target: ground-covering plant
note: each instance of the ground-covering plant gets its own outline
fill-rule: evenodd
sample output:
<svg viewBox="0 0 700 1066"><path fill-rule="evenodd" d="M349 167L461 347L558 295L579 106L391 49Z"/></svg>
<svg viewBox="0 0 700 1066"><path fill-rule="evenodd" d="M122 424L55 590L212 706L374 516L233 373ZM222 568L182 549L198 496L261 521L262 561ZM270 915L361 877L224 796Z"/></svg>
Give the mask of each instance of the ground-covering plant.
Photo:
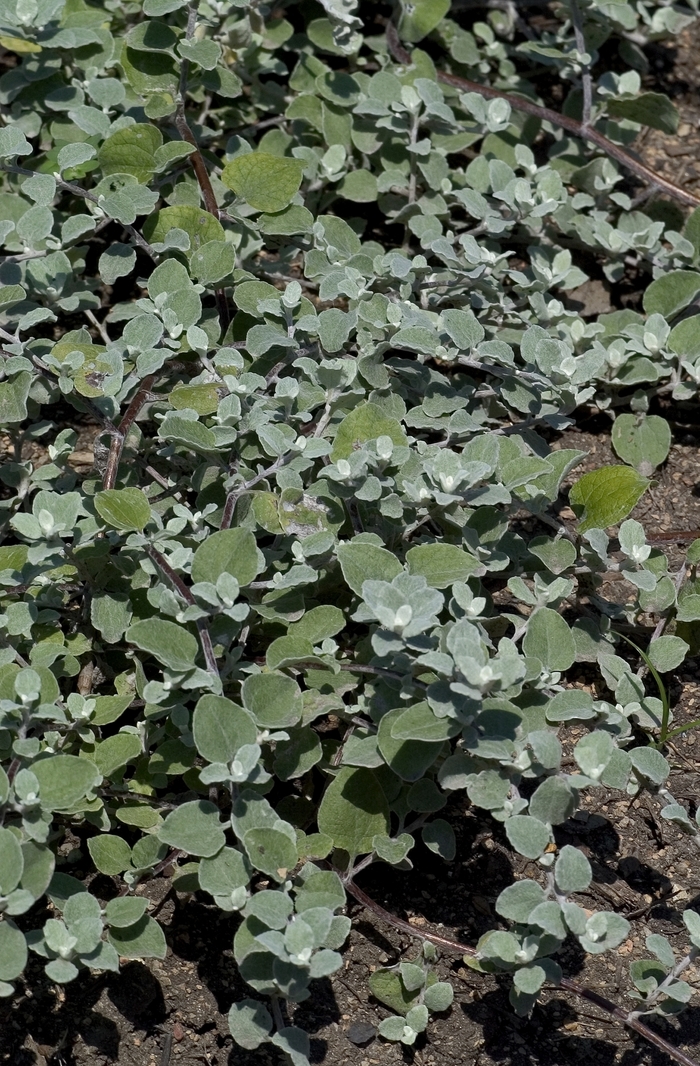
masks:
<svg viewBox="0 0 700 1066"><path fill-rule="evenodd" d="M696 5L598 0L552 4L549 29L535 34L514 7L449 12L449 0L415 0L396 9L344 0L299 4L164 0L5 0L0 4L2 213L0 422L6 441L0 521L0 994L12 995L33 951L54 983L167 951L163 930L133 887L157 873L241 916L232 949L254 996L231 1005L230 1033L246 1049L271 1041L297 1066L307 1062L309 1040L291 1017L314 980L336 972L349 928L346 891L372 906L354 879L373 861L409 870L416 836L448 863L457 849L447 801L462 792L541 874L508 886L495 903L499 923L468 952L471 966L512 976L512 1006L527 1015L545 983L587 993L563 973L556 956L569 936L589 955L617 948L630 925L616 912L585 912L574 897L592 882L588 858L555 834L601 784L632 796L643 791L696 843L700 829L667 789L666 741L677 733L662 678L698 648L700 542L677 573L630 513L670 451L670 426L651 407L660 394L695 403L700 379L700 210L667 180L661 201L645 198L630 146L644 124L672 132L678 115L666 96L642 90L646 44L677 32L696 17ZM700 916L685 911L690 953L679 961L661 935L631 967L632 1009L615 1015L688 1063L638 1019L680 1011L692 991L681 975L700 950ZM410 1044L451 1001L451 989L434 977L429 944L420 957L374 974L371 991L396 1013L382 1023L381 1035ZM570 492L576 527L559 518L562 483L586 455L557 441L583 407L609 413L618 464L584 474ZM566 296L589 277L642 278L643 306L583 321ZM119 880L121 894L105 905L55 857L68 830L82 839L96 870ZM95 424L95 471L79 474L71 459L82 424ZM565 90L560 120L536 101L556 81ZM597 680L590 691L570 684L575 663ZM614 571L625 594L610 600L603 582ZM563 764L574 725L580 736Z"/></svg>

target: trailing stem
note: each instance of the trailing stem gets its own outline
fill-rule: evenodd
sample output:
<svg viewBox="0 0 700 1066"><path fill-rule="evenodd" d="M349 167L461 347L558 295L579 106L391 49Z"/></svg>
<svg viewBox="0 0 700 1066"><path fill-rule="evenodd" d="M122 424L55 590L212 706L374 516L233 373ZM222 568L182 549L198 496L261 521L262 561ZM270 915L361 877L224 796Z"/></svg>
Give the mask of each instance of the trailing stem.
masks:
<svg viewBox="0 0 700 1066"><path fill-rule="evenodd" d="M603 996L572 979L563 977L558 986L597 1006L611 1017L630 1028L682 1066L700 1066L697 1062L675 1047L641 1021L635 1012L628 1012ZM419 929L388 911L369 896L351 880L344 881L346 890L360 903L382 920L410 936L431 942L447 951L464 956L476 957L477 953L474 948L442 935Z"/></svg>
<svg viewBox="0 0 700 1066"><path fill-rule="evenodd" d="M555 125L593 144L636 175L682 203L695 207L700 206L700 199L639 161L636 157L607 138L595 128L575 119L538 104L526 97L518 96L454 75L438 70L436 74L438 80L464 91L477 93L487 99L502 99L508 102L512 109L526 113ZM411 65L411 57L399 40L398 33L393 23L388 21L386 31L389 48L396 61L404 65Z"/></svg>
<svg viewBox="0 0 700 1066"><path fill-rule="evenodd" d="M175 114L175 125L182 139L195 149L190 157L206 210L220 222L220 212L203 156L197 141L188 123L185 110L186 95L189 70L189 61L183 58L180 72L179 91ZM224 287L216 287L214 292L222 338L222 341L230 323L230 315ZM198 3L188 5L188 17L185 40L189 41L193 38L196 27Z"/></svg>

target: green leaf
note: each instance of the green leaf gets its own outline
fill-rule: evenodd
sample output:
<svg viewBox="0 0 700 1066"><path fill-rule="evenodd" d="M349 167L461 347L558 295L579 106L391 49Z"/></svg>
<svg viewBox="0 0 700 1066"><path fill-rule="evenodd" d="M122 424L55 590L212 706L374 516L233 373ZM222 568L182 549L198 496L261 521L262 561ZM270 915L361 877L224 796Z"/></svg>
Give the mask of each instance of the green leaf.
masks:
<svg viewBox="0 0 700 1066"><path fill-rule="evenodd" d="M109 526L115 529L141 531L150 520L151 512L148 500L144 492L137 488L126 488L122 489L111 489L98 492L95 497L95 507L98 513Z"/></svg>
<svg viewBox="0 0 700 1066"><path fill-rule="evenodd" d="M671 134L676 134L679 120L678 110L665 94L653 92L645 92L635 96L629 93L608 99L607 104L608 113L611 117L629 120Z"/></svg>
<svg viewBox="0 0 700 1066"><path fill-rule="evenodd" d="M235 247L233 243L219 240L212 240L202 245L190 257L190 268L193 275L201 284L208 285L214 284L229 276L234 271L236 258Z"/></svg>
<svg viewBox="0 0 700 1066"><path fill-rule="evenodd" d="M6 896L16 888L21 879L24 866L24 860L21 845L15 834L4 828L0 828L0 895Z"/></svg>
<svg viewBox="0 0 700 1066"><path fill-rule="evenodd" d="M0 383L0 424L6 425L20 422L27 418L27 408L26 404L32 380L31 372L24 371L15 375L11 380L7 380Z"/></svg>
<svg viewBox="0 0 700 1066"><path fill-rule="evenodd" d="M64 810L72 807L85 797L90 791L101 783L102 776L95 764L88 759L65 754L58 754L35 760L32 764L32 770L39 782L41 806L46 810Z"/></svg>
<svg viewBox="0 0 700 1066"><path fill-rule="evenodd" d="M0 128L0 157L7 158L11 158L21 155L29 155L32 151L32 146L18 127L13 125Z"/></svg>
<svg viewBox="0 0 700 1066"><path fill-rule="evenodd" d="M89 838L87 844L92 859L97 869L108 876L115 876L128 869L131 864L131 849L123 838L109 834L101 834L101 835Z"/></svg>
<svg viewBox="0 0 700 1066"><path fill-rule="evenodd" d="M113 644L121 639L132 618L131 602L128 596L120 594L100 593L94 593L90 603L90 616L92 624L108 645Z"/></svg>
<svg viewBox="0 0 700 1066"><path fill-rule="evenodd" d="M235 577L241 587L248 585L256 577L260 567L255 537L249 530L236 527L211 534L200 545L195 552L192 563L192 577L194 582L208 582L215 583L222 574L227 573Z"/></svg>
<svg viewBox="0 0 700 1066"><path fill-rule="evenodd" d="M184 803L168 814L158 833L158 839L172 847L177 848L191 855L208 858L214 856L225 844L224 830L220 821L218 809L214 804L203 800L197 800Z"/></svg>
<svg viewBox="0 0 700 1066"><path fill-rule="evenodd" d="M121 52L119 60L129 84L136 93L143 95L168 93L174 97L178 87L178 73L175 61L168 53L148 52L142 51L124 46Z"/></svg>
<svg viewBox="0 0 700 1066"><path fill-rule="evenodd" d="M315 731L309 727L302 727L290 733L290 739L283 745L278 746L274 762L275 775L279 780L284 781L301 777L309 771L312 767L320 762L323 754L321 743Z"/></svg>
<svg viewBox="0 0 700 1066"><path fill-rule="evenodd" d="M538 819L528 815L516 815L507 819L505 823L505 832L510 843L518 853L530 859L537 859L542 855L550 842L551 836L549 827Z"/></svg>
<svg viewBox="0 0 700 1066"><path fill-rule="evenodd" d="M325 792L319 808L318 817L318 830L331 837L336 847L344 849L351 855L367 854L372 850L372 840L375 835L388 835L390 830L389 807L384 793L374 773L366 768L347 768L341 769Z"/></svg>
<svg viewBox="0 0 700 1066"><path fill-rule="evenodd" d="M27 944L24 935L11 920L5 918L0 924L0 981L14 981L22 972L27 962L28 954Z"/></svg>
<svg viewBox="0 0 700 1066"><path fill-rule="evenodd" d="M561 672L567 670L575 662L576 652L574 638L570 628L558 612L549 608L539 608L530 617L523 643L523 650L526 656L539 659L548 670Z"/></svg>
<svg viewBox="0 0 700 1066"><path fill-rule="evenodd" d="M404 570L401 564L391 552L374 544L351 542L338 545L336 552L345 582L357 595L362 595L362 586L365 580L381 580L389 582Z"/></svg>
<svg viewBox="0 0 700 1066"><path fill-rule="evenodd" d="M452 826L444 819L439 818L433 820L422 828L421 833L423 841L428 849L441 857L444 861L452 861L456 854L456 838Z"/></svg>
<svg viewBox="0 0 700 1066"><path fill-rule="evenodd" d="M619 457L625 462L635 467L639 473L649 476L654 468L661 465L668 457L671 443L671 430L667 421L659 416L642 414L638 415L627 413L617 416L612 431L612 446Z"/></svg>
<svg viewBox="0 0 700 1066"><path fill-rule="evenodd" d="M426 988L423 997L424 1005L432 1012L442 1012L448 1010L453 1001L454 995L454 989L450 983L438 981Z"/></svg>
<svg viewBox="0 0 700 1066"><path fill-rule="evenodd" d="M91 718L92 723L99 726L110 724L118 719L129 706L132 701L132 696L99 696L95 698L95 710Z"/></svg>
<svg viewBox="0 0 700 1066"><path fill-rule="evenodd" d="M667 347L681 357L694 360L700 355L700 315L694 315L681 321L672 329L667 341ZM700 208L695 213L700 217Z"/></svg>
<svg viewBox="0 0 700 1066"><path fill-rule="evenodd" d="M153 958L164 959L167 953L167 946L163 930L159 924L148 915L144 915L138 922L126 927L111 927L108 933L108 939L121 957L129 959L144 958Z"/></svg>
<svg viewBox="0 0 700 1066"><path fill-rule="evenodd" d="M565 895L574 892L584 892L590 885L592 878L592 871L590 863L582 851L570 845L564 845L559 853L555 866L555 879L558 890Z"/></svg>
<svg viewBox="0 0 700 1066"><path fill-rule="evenodd" d="M596 730L585 735L579 740L574 749L574 759L584 774L596 781L601 778L615 751L615 744L610 734L602 730Z"/></svg>
<svg viewBox="0 0 700 1066"><path fill-rule="evenodd" d="M648 480L629 467L613 465L586 473L572 487L569 494L570 503L579 518L578 532L582 533L593 528L605 529L622 521L630 513L650 484Z"/></svg>
<svg viewBox="0 0 700 1066"><path fill-rule="evenodd" d="M198 649L197 640L187 629L178 624L155 617L139 621L130 626L126 634L126 640L141 650L153 654L161 664L176 672L186 672L194 668Z"/></svg>
<svg viewBox="0 0 700 1066"><path fill-rule="evenodd" d="M338 427L331 452L331 461L336 462L340 459L347 459L353 452L364 444L381 436L388 436L397 447L407 445L407 437L399 421L389 415L379 406L370 402L358 406L345 417Z"/></svg>
<svg viewBox="0 0 700 1066"><path fill-rule="evenodd" d="M156 169L155 153L162 144L163 139L159 129L154 125L137 123L115 132L104 141L98 152L98 160L104 176L116 173L126 173L135 176L140 183L149 181Z"/></svg>
<svg viewBox="0 0 700 1066"><path fill-rule="evenodd" d="M308 1034L296 1026L286 1026L279 1030L271 1037L270 1042L281 1049L289 1058L292 1066L308 1066L310 1050L310 1042Z"/></svg>
<svg viewBox="0 0 700 1066"><path fill-rule="evenodd" d="M444 543L422 544L409 549L406 555L406 560L410 574L423 575L430 587L440 589L446 588L457 582L467 581L469 577L485 572L483 565L475 558L456 545Z"/></svg>
<svg viewBox="0 0 700 1066"><path fill-rule="evenodd" d="M652 641L648 647L647 654L654 668L661 673L669 672L678 668L684 660L689 650L689 645L678 636L664 635Z"/></svg>
<svg viewBox="0 0 700 1066"><path fill-rule="evenodd" d="M284 831L271 827L262 827L248 830L243 836L242 843L253 866L280 882L285 880L287 873L295 867L298 859L298 854L296 845Z"/></svg>
<svg viewBox="0 0 700 1066"><path fill-rule="evenodd" d="M117 897L109 901L104 908L104 917L107 924L113 927L127 927L133 925L141 920L148 906L148 899L130 896Z"/></svg>
<svg viewBox="0 0 700 1066"><path fill-rule="evenodd" d="M244 999L232 1005L229 1011L228 1018L229 1029L236 1044L248 1050L255 1050L268 1039L273 1027L272 1019L266 1007L261 1002L250 999Z"/></svg>
<svg viewBox="0 0 700 1066"><path fill-rule="evenodd" d="M420 41L441 23L450 10L450 0L406 0L402 0L398 32L402 40L412 43Z"/></svg>
<svg viewBox="0 0 700 1066"><path fill-rule="evenodd" d="M245 903L247 896L246 890L252 873L248 859L239 851L230 847L223 847L213 858L203 858L199 865L199 882L202 889L212 895L220 908L230 911L234 909L233 904L234 894L238 891L242 897L238 907Z"/></svg>
<svg viewBox="0 0 700 1066"><path fill-rule="evenodd" d="M118 277L125 277L130 274L136 264L136 254L133 248L126 244L122 244L117 241L102 253L97 264L97 270L105 285L113 285Z"/></svg>
<svg viewBox="0 0 700 1066"><path fill-rule="evenodd" d="M385 968L381 968L371 974L368 981L371 992L381 1003L400 1014L405 1014L419 997L420 989L409 991L401 980L400 974L396 971Z"/></svg>
<svg viewBox="0 0 700 1066"><path fill-rule="evenodd" d="M439 756L443 746L442 741L431 743L424 740L414 740L396 739L392 734L394 725L404 712L399 708L386 713L381 720L377 740L377 745L387 764L399 778L405 781L414 782L419 780ZM429 713L432 723L427 723L422 713L414 719L410 719L403 724L409 728L430 730L437 720L430 710Z"/></svg>
<svg viewBox="0 0 700 1066"><path fill-rule="evenodd" d="M546 900L546 895L543 889L535 882L531 880L522 880L510 885L500 893L495 905L496 912L502 917L521 924L526 924L532 911Z"/></svg>
<svg viewBox="0 0 700 1066"><path fill-rule="evenodd" d="M689 270L671 270L655 280L649 285L644 294L643 301L644 310L649 315L658 313L668 320L689 304L700 290L700 273Z"/></svg>
<svg viewBox="0 0 700 1066"><path fill-rule="evenodd" d="M177 228L182 230L188 235L190 243L189 254L193 254L211 241L222 242L225 238L225 232L220 222L211 213L190 205L181 204L161 209L149 215L143 226L143 234L150 243L163 243L170 231Z"/></svg>
<svg viewBox="0 0 700 1066"><path fill-rule="evenodd" d="M196 748L202 757L213 763L218 762L229 763L235 756L241 746L256 743L258 731L254 718L245 710L225 697L208 694L198 700L193 717L192 730Z"/></svg>
<svg viewBox="0 0 700 1066"><path fill-rule="evenodd" d="M304 165L301 161L272 155L265 152L257 151L235 157L224 167L221 179L225 185L257 210L275 214L288 206L300 188Z"/></svg>
<svg viewBox="0 0 700 1066"><path fill-rule="evenodd" d="M306 612L300 621L290 626L289 635L305 638L313 645L319 645L324 639L334 637L346 627L346 619L344 613L338 607L329 604L318 606Z"/></svg>
<svg viewBox="0 0 700 1066"><path fill-rule="evenodd" d="M462 730L462 725L458 720L450 718L437 718L427 702L421 702L399 712L392 724L391 731L391 736L396 739L407 740L417 740L427 742L442 742L458 734Z"/></svg>
<svg viewBox="0 0 700 1066"><path fill-rule="evenodd" d="M45 892L52 878L55 866L55 856L48 846L30 840L26 840L21 843L23 862L23 869L19 887L32 895L35 900L39 899Z"/></svg>
<svg viewBox="0 0 700 1066"><path fill-rule="evenodd" d="M244 682L242 688L242 697L244 705L261 729L277 729L295 725L300 721L303 709L302 696L298 684L292 679L282 673L270 673L251 675Z"/></svg>
<svg viewBox="0 0 700 1066"><path fill-rule="evenodd" d="M140 756L142 751L141 740L137 735L129 733L119 733L96 744L91 754L91 758L102 775L107 778L114 776L115 772Z"/></svg>
<svg viewBox="0 0 700 1066"><path fill-rule="evenodd" d="M656 785L662 785L669 776L670 768L668 761L657 749L649 747L638 747L629 750L628 754L632 765L639 775Z"/></svg>
<svg viewBox="0 0 700 1066"><path fill-rule="evenodd" d="M576 808L576 795L571 787L563 779L556 777L548 777L540 784L531 797L529 805L529 812L532 816L549 825L555 825L560 824L572 816Z"/></svg>
<svg viewBox="0 0 700 1066"><path fill-rule="evenodd" d="M378 191L377 177L369 170L361 169L348 172L338 186L338 191L345 199L359 203L365 203L377 201Z"/></svg>

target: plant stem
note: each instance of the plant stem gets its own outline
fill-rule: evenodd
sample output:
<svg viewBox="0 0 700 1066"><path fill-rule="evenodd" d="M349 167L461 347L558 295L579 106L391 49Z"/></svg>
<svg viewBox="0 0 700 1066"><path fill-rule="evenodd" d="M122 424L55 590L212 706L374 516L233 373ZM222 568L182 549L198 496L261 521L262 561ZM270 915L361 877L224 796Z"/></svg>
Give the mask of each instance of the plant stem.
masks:
<svg viewBox="0 0 700 1066"><path fill-rule="evenodd" d="M563 977L558 986L596 1005L611 1017L632 1029L650 1043L665 1053L681 1066L700 1066L697 1062L672 1045L657 1033L634 1016L593 990L589 989L572 979ZM352 881L345 881L345 888L355 899L378 917L395 928L413 937L428 941L456 954L476 957L477 953L474 948L444 936L418 929L388 911L370 897Z"/></svg>
<svg viewBox="0 0 700 1066"><path fill-rule="evenodd" d="M103 490L114 488L117 478L119 463L128 434L142 408L147 401L155 380L155 375L150 375L143 379L139 388L129 404L116 432L112 434L108 458L103 478Z"/></svg>
<svg viewBox="0 0 700 1066"><path fill-rule="evenodd" d="M182 139L193 147L194 151L190 156L197 181L199 185L206 210L220 222L220 214L218 204L200 148L187 120L185 109L187 86L189 71L189 60L183 58L180 72L179 89L175 115L175 125ZM214 289L222 340L230 323L230 315L224 287L219 287ZM195 33L198 3L188 4L188 18L185 40L190 41Z"/></svg>
<svg viewBox="0 0 700 1066"><path fill-rule="evenodd" d="M566 130L576 136L589 141L636 175L681 202L695 207L700 206L700 199L642 163L629 152L615 144L596 129L570 117L538 104L527 98L510 94L459 76L449 74L438 70L436 74L438 80L464 91L477 93L488 99L505 99L513 109L529 114ZM400 42L396 28L392 22L387 22L386 31L389 49L398 63L411 66L411 57Z"/></svg>
<svg viewBox="0 0 700 1066"><path fill-rule="evenodd" d="M237 488L228 494L222 518L221 530L230 528L232 522L236 504L239 498L261 481L268 477L294 458L294 453L290 452L276 460L272 465Z"/></svg>
<svg viewBox="0 0 700 1066"><path fill-rule="evenodd" d="M175 590L189 606L196 606L196 602L190 591L179 576L171 567L163 555L151 545L145 551L171 584ZM199 634L202 650L208 672L220 679L218 667L214 653L210 634L204 619L198 619L196 623Z"/></svg>

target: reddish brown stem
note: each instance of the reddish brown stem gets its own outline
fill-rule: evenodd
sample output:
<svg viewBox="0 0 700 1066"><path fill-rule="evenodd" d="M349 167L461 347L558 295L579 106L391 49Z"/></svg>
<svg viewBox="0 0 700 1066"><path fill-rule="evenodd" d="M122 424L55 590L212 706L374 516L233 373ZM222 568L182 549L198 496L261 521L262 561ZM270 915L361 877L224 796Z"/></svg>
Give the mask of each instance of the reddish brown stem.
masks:
<svg viewBox="0 0 700 1066"><path fill-rule="evenodd" d="M647 540L649 544L662 543L689 543L700 538L700 530L693 530L685 531L676 530L672 531L665 531L648 533Z"/></svg>
<svg viewBox="0 0 700 1066"><path fill-rule="evenodd" d="M437 70L437 80L464 91L477 93L487 99L502 99L508 102L511 108L549 122L595 145L626 168L682 203L696 207L700 206L700 199L648 167L623 148L615 144L596 129L568 116L559 113L523 97L515 95L457 76ZM386 31L389 48L396 61L404 65L411 65L411 57L401 43L395 25L389 21Z"/></svg>
<svg viewBox="0 0 700 1066"><path fill-rule="evenodd" d="M682 1066L700 1066L697 1062L672 1045L640 1020L601 995L572 979L563 977L557 986L576 995L597 1006L611 1017L632 1029L646 1040L665 1053ZM444 936L417 928L384 908L369 896L352 881L348 879L345 883L346 890L360 903L382 920L410 936L425 940L456 954L474 957L478 954L474 948Z"/></svg>
<svg viewBox="0 0 700 1066"><path fill-rule="evenodd" d="M184 96L178 104L175 116L175 125L182 139L195 149L190 157L201 192L206 210L219 221L220 217L219 209L203 156L186 118ZM215 296L222 338L223 339L230 323L230 315L224 287L215 288Z"/></svg>
<svg viewBox="0 0 700 1066"><path fill-rule="evenodd" d="M137 392L132 399L119 425L117 432L112 434L108 458L103 479L103 486L105 490L114 488L117 478L119 464L127 436L134 422L147 400L155 380L155 375L150 375L143 379Z"/></svg>

